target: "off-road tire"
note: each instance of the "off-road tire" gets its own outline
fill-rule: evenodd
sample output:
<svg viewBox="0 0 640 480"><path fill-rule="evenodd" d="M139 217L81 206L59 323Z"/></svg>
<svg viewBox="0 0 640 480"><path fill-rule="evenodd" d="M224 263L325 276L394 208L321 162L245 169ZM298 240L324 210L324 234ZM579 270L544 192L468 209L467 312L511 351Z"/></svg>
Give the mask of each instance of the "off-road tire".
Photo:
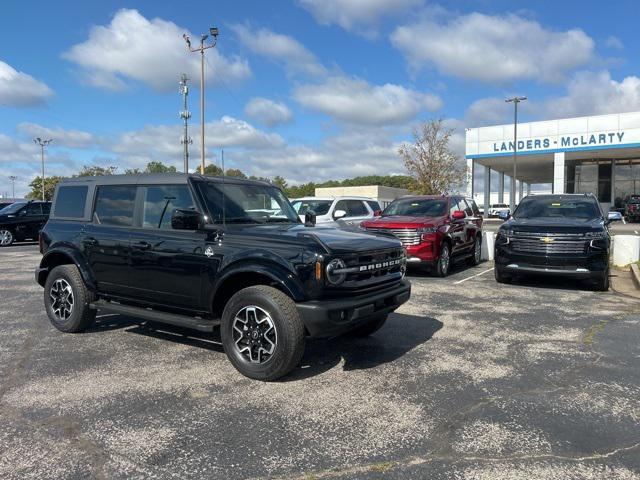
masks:
<svg viewBox="0 0 640 480"><path fill-rule="evenodd" d="M496 282L500 283L507 284L512 282L512 277L509 275L503 273L498 267L494 268L494 273Z"/></svg>
<svg viewBox="0 0 640 480"><path fill-rule="evenodd" d="M478 266L481 262L481 253L482 245L481 240L478 235L474 240L474 247L471 252L471 256L467 258L467 264L471 266Z"/></svg>
<svg viewBox="0 0 640 480"><path fill-rule="evenodd" d="M275 380L288 374L298 365L304 352L305 344L305 330L293 300L288 296L279 290L269 286L259 285L245 288L234 294L225 306L221 322L221 338L224 349L230 361L239 372L248 377L256 380L269 381ZM233 326L236 315L245 308L252 306L256 306L268 313L274 324L277 337L275 350L268 360L261 363L251 363L239 350L235 343L233 336Z"/></svg>
<svg viewBox="0 0 640 480"><path fill-rule="evenodd" d="M88 290L76 265L68 265L60 265L52 269L46 280L44 290L44 303L47 314L53 326L59 330L66 333L75 333L84 331L92 325L95 320L96 314L96 310L89 307L90 303L95 300L95 294ZM52 288L58 279L64 280L70 286L73 293L73 308L69 317L62 321L53 311L53 303L50 295Z"/></svg>
<svg viewBox="0 0 640 480"><path fill-rule="evenodd" d="M350 336L361 338L371 335L380 329L385 323L389 315L385 314L374 318L363 324L359 326L353 330L349 332Z"/></svg>

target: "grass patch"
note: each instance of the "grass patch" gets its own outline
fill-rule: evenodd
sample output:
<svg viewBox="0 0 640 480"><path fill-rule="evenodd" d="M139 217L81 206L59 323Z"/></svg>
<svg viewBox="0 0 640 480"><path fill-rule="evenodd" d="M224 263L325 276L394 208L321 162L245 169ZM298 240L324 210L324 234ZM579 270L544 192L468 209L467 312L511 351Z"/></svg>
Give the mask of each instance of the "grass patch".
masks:
<svg viewBox="0 0 640 480"><path fill-rule="evenodd" d="M585 345L591 345L597 333L601 332L604 328L608 322L607 320L603 320L598 323L590 327L585 336L583 340Z"/></svg>
<svg viewBox="0 0 640 480"><path fill-rule="evenodd" d="M394 467L397 464L394 462L380 462L382 463L378 463L371 466L370 470L375 472L379 472L381 473L386 471Z"/></svg>

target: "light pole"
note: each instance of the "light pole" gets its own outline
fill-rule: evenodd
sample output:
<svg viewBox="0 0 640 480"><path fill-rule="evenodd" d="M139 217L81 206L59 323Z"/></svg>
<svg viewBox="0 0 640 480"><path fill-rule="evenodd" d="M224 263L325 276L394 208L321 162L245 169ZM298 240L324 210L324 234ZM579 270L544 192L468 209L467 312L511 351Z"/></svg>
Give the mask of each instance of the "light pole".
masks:
<svg viewBox="0 0 640 480"><path fill-rule="evenodd" d="M16 181L18 177L13 175L12 175L8 177L12 183L12 199L15 199L15 181Z"/></svg>
<svg viewBox="0 0 640 480"><path fill-rule="evenodd" d="M513 162L513 175L511 183L510 194L510 208L512 214L515 209L516 187L517 163L517 119L518 103L528 100L526 96L522 96L520 97L516 96L506 99L505 102L510 103L514 103L514 139Z"/></svg>
<svg viewBox="0 0 640 480"><path fill-rule="evenodd" d="M200 94L200 109L201 131L201 174L204 174L205 164L205 146L204 131L205 127L204 120L204 54L205 50L216 46L219 32L218 28L212 26L209 30L213 39L213 43L205 46L205 40L210 36L206 34L201 35L200 47L192 48L189 36L187 34L183 34L184 39L190 52L200 52L201 56Z"/></svg>
<svg viewBox="0 0 640 480"><path fill-rule="evenodd" d="M184 173L188 173L189 155L188 145L192 143L192 139L188 135L188 120L191 116L191 113L188 109L187 101L188 93L188 87L187 83L189 79L186 74L182 73L180 81L180 92L183 97L183 109L180 113L180 117L184 120L184 132L181 141L184 147L184 152L183 156L184 164Z"/></svg>
<svg viewBox="0 0 640 480"><path fill-rule="evenodd" d="M41 178L42 184L42 201L45 201L45 182L44 159L44 148L50 144L54 139L46 139L44 140L39 137L33 140L36 144L40 145L41 149L41 160L42 174Z"/></svg>

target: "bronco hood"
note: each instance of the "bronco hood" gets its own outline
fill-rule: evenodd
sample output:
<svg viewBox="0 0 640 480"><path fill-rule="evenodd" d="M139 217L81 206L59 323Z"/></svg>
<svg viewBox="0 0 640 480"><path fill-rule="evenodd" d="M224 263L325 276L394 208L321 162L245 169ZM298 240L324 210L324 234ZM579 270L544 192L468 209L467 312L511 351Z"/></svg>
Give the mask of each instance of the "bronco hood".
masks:
<svg viewBox="0 0 640 480"><path fill-rule="evenodd" d="M400 241L390 236L373 234L355 229L340 229L332 227L306 227L300 224L286 225L269 224L263 225L234 226L228 230L228 234L247 234L254 238L261 237L266 241L299 243L311 241L318 244L331 254L339 254L363 252L401 248Z"/></svg>

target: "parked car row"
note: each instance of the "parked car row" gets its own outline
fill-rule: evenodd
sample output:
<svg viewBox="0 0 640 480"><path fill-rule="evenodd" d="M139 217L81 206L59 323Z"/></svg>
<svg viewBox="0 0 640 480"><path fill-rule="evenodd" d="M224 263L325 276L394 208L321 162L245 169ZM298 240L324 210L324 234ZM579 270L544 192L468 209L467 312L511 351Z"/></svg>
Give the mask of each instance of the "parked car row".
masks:
<svg viewBox="0 0 640 480"><path fill-rule="evenodd" d="M51 202L31 201L26 202L16 202L9 205L0 210L0 247L8 246L12 244L16 241L31 240L36 240L40 231L48 219L51 207Z"/></svg>

